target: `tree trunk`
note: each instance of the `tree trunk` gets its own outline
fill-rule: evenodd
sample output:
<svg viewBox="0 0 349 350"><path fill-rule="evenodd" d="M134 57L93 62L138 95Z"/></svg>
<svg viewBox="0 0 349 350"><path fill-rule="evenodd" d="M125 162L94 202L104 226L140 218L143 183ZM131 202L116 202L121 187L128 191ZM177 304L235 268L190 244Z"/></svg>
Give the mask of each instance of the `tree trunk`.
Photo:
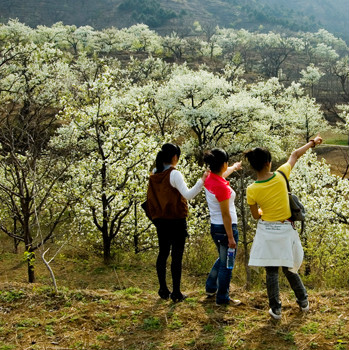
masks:
<svg viewBox="0 0 349 350"><path fill-rule="evenodd" d="M244 171L241 172L240 183L240 192L241 196L240 201L241 219L242 227L242 237L243 237L242 241L244 248L244 265L246 276L246 289L249 290L251 285L251 273L250 269L248 265L249 258L248 247L249 243L247 233L248 235L247 224L247 217L245 208L245 203L244 199L246 194L245 187L245 175Z"/></svg>
<svg viewBox="0 0 349 350"><path fill-rule="evenodd" d="M109 236L109 225L108 204L108 200L106 196L107 184L107 167L106 162L102 148L102 142L100 145L100 153L103 159L103 162L101 170L101 182L102 196L103 218L102 235L103 239L103 249L104 263L109 265L111 261L111 233Z"/></svg>
<svg viewBox="0 0 349 350"><path fill-rule="evenodd" d="M27 256L28 274L28 279L29 283L34 283L35 281L35 274L34 267L35 253L33 252L29 249L30 250L27 250L28 255Z"/></svg>
<svg viewBox="0 0 349 350"><path fill-rule="evenodd" d="M41 254L41 257L45 265L49 271L52 281L54 288L56 294L58 294L58 290L56 281L54 273L51 267L50 266L50 260L49 262L45 259L45 255L48 250L47 250Z"/></svg>
<svg viewBox="0 0 349 350"><path fill-rule="evenodd" d="M15 238L13 238L14 248L14 254L18 254L18 248L20 241Z"/></svg>
<svg viewBox="0 0 349 350"><path fill-rule="evenodd" d="M106 230L106 232L103 232L103 256L104 262L107 266L108 265L111 263L111 241L108 235L107 227L104 227L104 230Z"/></svg>
<svg viewBox="0 0 349 350"><path fill-rule="evenodd" d="M311 264L309 260L308 261L308 256L306 252L306 248L308 247L308 240L306 236L305 234L303 239L305 251L304 252L305 271L305 276L309 276L311 273Z"/></svg>
<svg viewBox="0 0 349 350"><path fill-rule="evenodd" d="M134 242L134 248L135 254L138 254L140 251L139 246L139 242L138 225L138 219L137 206L138 202L136 201L135 200L134 207L134 236L133 234Z"/></svg>
<svg viewBox="0 0 349 350"><path fill-rule="evenodd" d="M35 281L34 266L35 255L33 250L32 249L32 238L31 236L29 220L30 220L29 201L28 199L24 199L22 203L22 209L24 220L23 228L25 247L27 255L26 260L27 258L28 268L28 279L29 283L34 283Z"/></svg>
<svg viewBox="0 0 349 350"><path fill-rule="evenodd" d="M14 249L14 254L18 254L18 246L20 242L18 239L14 238L13 237ZM13 233L16 234L17 230L17 221L14 217L14 224Z"/></svg>

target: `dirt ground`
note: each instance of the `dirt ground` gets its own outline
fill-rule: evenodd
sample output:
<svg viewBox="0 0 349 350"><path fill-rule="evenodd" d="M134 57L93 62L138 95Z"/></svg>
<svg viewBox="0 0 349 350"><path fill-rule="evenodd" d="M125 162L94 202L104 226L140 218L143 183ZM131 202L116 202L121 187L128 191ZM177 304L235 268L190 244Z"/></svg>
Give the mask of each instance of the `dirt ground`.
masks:
<svg viewBox="0 0 349 350"><path fill-rule="evenodd" d="M331 167L331 171L335 174L342 177L346 173L349 162L349 146L327 145L320 146L315 149L319 159L324 158ZM349 178L348 172L344 178Z"/></svg>
<svg viewBox="0 0 349 350"><path fill-rule="evenodd" d="M269 318L266 288L262 285L250 291L237 284L235 275L231 287L231 297L242 301L241 305L224 307L215 305L215 298L206 298L204 286L206 276L194 275L187 270L183 271L183 290L189 296L184 302L176 304L159 298L157 294L157 282L155 270L155 256L151 255L118 262L108 268L98 259L75 255L66 252L58 257L52 265L56 275L59 289L58 294L54 294L48 273L43 265L38 263L36 267L37 283L29 285L26 281L26 267L21 254L8 253L8 241L1 240L0 253L0 350L187 350L230 350L234 349L251 350L349 350L349 290L317 290L308 288L310 311L304 314L298 308L294 295L285 281L281 278L281 298L283 305L282 318L279 322Z"/></svg>

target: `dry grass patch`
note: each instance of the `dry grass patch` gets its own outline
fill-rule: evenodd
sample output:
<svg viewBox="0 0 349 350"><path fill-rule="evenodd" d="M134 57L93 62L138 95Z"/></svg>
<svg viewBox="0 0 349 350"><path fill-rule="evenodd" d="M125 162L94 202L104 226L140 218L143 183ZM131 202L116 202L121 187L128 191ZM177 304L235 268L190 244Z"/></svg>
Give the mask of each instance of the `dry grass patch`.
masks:
<svg viewBox="0 0 349 350"><path fill-rule="evenodd" d="M101 349L108 350L123 349L132 350L197 349L201 350L218 349L300 349L343 350L349 348L349 318L347 307L349 300L349 292L345 291L310 292L311 311L307 314L301 314L289 292L282 292L283 308L283 319L278 322L271 320L267 313L267 301L265 292L247 292L242 289L233 289L233 293L238 294L243 303L238 306L221 307L215 305L214 299L207 299L202 289L189 291L189 297L184 302L176 304L159 299L156 292L133 287L113 292L108 290L62 290L55 296L48 287L16 283L0 283L0 349L58 349Z"/></svg>

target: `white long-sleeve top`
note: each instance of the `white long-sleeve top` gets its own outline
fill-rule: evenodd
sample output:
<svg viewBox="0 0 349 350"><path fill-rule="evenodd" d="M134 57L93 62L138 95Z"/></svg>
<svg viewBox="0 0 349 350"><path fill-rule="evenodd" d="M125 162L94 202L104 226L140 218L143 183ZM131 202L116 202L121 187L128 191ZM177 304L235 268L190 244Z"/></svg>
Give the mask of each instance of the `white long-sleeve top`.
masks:
<svg viewBox="0 0 349 350"><path fill-rule="evenodd" d="M199 179L194 186L190 189L189 190L187 186L180 171L173 169L170 175L170 184L179 191L182 196L186 199L189 200L193 198L199 193L203 186L203 182L202 179Z"/></svg>

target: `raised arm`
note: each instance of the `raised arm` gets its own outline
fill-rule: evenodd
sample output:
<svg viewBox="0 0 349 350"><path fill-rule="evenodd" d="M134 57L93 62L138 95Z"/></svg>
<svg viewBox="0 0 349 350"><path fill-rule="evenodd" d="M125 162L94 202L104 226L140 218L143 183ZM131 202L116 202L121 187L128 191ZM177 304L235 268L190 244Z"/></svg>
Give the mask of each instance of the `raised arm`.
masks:
<svg viewBox="0 0 349 350"><path fill-rule="evenodd" d="M189 200L195 197L201 190L203 186L205 179L207 176L208 172L206 171L203 175L191 189L188 189L188 188L185 182L181 173L177 170L173 170L170 175L170 181L171 185L177 189L181 194L182 196L188 200Z"/></svg>
<svg viewBox="0 0 349 350"><path fill-rule="evenodd" d="M232 173L235 171L240 170L242 167L242 162L240 161L241 162L237 162L232 165L233 166L228 167L226 171L222 174L222 177L226 178L227 177Z"/></svg>
<svg viewBox="0 0 349 350"><path fill-rule="evenodd" d="M305 154L307 150L318 145L322 143L322 139L319 135L317 136L301 147L293 151L290 156L288 160L288 162L291 166L292 169L296 163L301 156Z"/></svg>

